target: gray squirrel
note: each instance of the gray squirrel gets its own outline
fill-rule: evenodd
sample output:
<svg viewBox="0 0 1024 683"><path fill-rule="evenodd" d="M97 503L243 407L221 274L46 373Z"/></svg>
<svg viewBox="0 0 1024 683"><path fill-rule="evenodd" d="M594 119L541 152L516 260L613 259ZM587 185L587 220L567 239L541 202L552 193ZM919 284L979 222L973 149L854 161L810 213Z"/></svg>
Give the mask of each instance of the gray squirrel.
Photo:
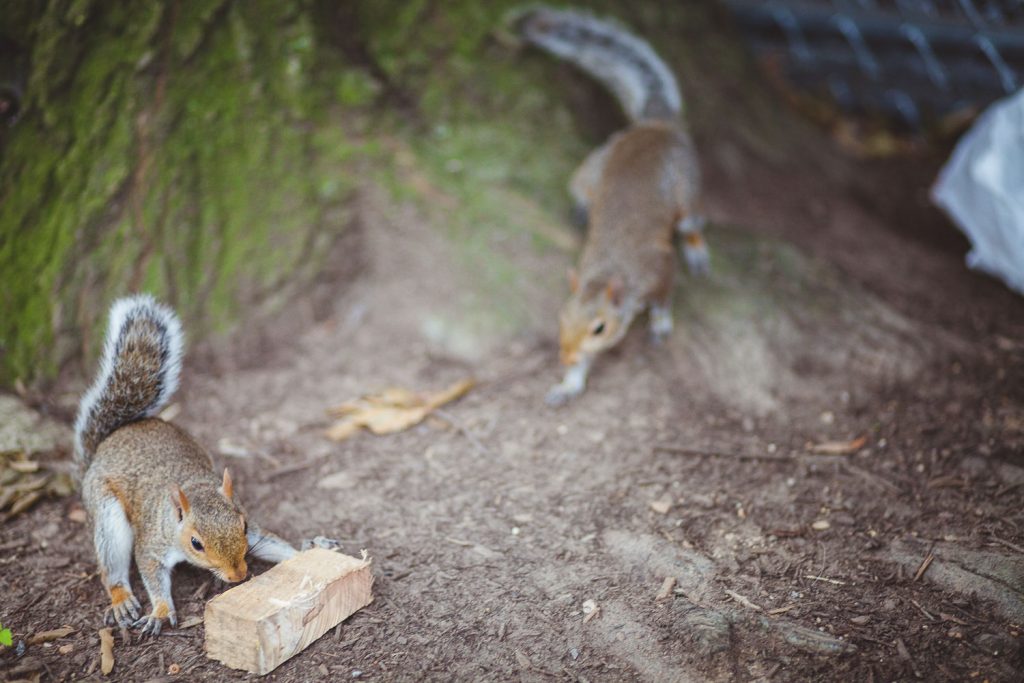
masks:
<svg viewBox="0 0 1024 683"><path fill-rule="evenodd" d="M680 235L685 259L692 274L709 272L709 255L702 233L704 221L699 209L700 171L694 147L682 121L682 99L674 76L650 45L616 24L578 11L540 7L526 9L509 18L517 38L578 66L610 89L620 102L631 124L585 158L571 179L570 190L579 214L587 217L588 231L578 268L569 272L570 296L560 314L560 360L567 368L563 381L552 388L545 399L549 405L560 405L583 392L595 356L617 344L625 335L634 318L646 309L650 314L650 332L655 342L663 339L673 330L672 299L677 260L673 239Z"/></svg>
<svg viewBox="0 0 1024 683"><path fill-rule="evenodd" d="M111 602L105 619L124 627L139 626L144 634L159 635L165 619L176 626L176 613L171 592L172 567L183 561L208 570L226 582L238 582L248 577L247 554L275 563L294 557L296 549L281 538L263 531L250 519L236 498L228 469L217 477L209 454L183 429L157 417L178 387L185 338L175 312L145 294L115 301L110 313L107 335L98 376L81 401L75 428L75 458L81 477L82 498L93 526L93 538L101 577ZM148 615L140 615L140 603L130 588L129 573L133 557L152 605ZM333 548L334 542L319 537L312 544Z"/></svg>

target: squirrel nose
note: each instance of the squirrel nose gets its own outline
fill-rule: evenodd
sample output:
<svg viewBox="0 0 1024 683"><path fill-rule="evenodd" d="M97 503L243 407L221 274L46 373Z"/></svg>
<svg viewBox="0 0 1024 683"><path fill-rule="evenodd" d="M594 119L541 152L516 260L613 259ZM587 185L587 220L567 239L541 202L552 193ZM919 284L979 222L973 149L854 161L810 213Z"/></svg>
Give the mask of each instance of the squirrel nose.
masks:
<svg viewBox="0 0 1024 683"><path fill-rule="evenodd" d="M233 583L239 582L245 579L247 575L247 567L245 563L243 563L239 566L234 568L229 572L225 572L225 576L228 582Z"/></svg>

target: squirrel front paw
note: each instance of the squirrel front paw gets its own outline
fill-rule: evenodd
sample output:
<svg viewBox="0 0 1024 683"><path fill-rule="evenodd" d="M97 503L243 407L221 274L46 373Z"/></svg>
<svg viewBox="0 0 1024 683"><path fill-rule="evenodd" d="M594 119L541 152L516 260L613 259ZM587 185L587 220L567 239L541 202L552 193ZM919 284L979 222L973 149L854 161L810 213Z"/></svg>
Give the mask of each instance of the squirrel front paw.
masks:
<svg viewBox="0 0 1024 683"><path fill-rule="evenodd" d="M158 636L162 629L163 621L166 619L172 627L176 627L177 623L176 612L163 602L158 602L151 613L141 618L134 622L133 627L140 629L140 635L145 636L150 635L154 637Z"/></svg>
<svg viewBox="0 0 1024 683"><path fill-rule="evenodd" d="M574 387L568 387L561 383L552 387L545 396L545 402L548 407L559 407L566 404L581 393L581 390Z"/></svg>
<svg viewBox="0 0 1024 683"><path fill-rule="evenodd" d="M301 550L305 551L315 547L331 550L338 550L342 547L340 541L322 536L317 536L313 538L304 540L301 545Z"/></svg>
<svg viewBox="0 0 1024 683"><path fill-rule="evenodd" d="M115 625L125 628L130 626L139 619L141 607L140 603L130 590L122 586L115 586L110 589L111 599L111 604L104 614L104 624L111 626Z"/></svg>

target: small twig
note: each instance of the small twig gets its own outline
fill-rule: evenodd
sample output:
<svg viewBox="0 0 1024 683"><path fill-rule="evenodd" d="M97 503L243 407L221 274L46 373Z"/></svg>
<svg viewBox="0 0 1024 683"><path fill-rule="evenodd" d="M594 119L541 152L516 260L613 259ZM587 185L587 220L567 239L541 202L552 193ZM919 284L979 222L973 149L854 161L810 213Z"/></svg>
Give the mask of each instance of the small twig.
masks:
<svg viewBox="0 0 1024 683"><path fill-rule="evenodd" d="M472 542L451 537L445 537L445 540L456 545L464 547L472 547L476 545L476 544Z"/></svg>
<svg viewBox="0 0 1024 683"><path fill-rule="evenodd" d="M796 605L789 605L783 607L770 609L766 613L769 615L776 615L785 613L790 611L796 607Z"/></svg>
<svg viewBox="0 0 1024 683"><path fill-rule="evenodd" d="M991 539L996 542L1020 553L1024 553L1024 547L1022 547L1006 540L1002 539L998 537L993 534L990 534Z"/></svg>
<svg viewBox="0 0 1024 683"><path fill-rule="evenodd" d="M897 650L901 658L905 659L910 665L916 678L923 678L923 677L912 657L905 643L901 638L897 638L896 641Z"/></svg>
<svg viewBox="0 0 1024 683"><path fill-rule="evenodd" d="M317 457L298 463L277 468L269 473L266 478L268 480L274 479L283 476L304 470L318 463L322 458Z"/></svg>
<svg viewBox="0 0 1024 683"><path fill-rule="evenodd" d="M913 579L914 582L916 582L921 579L921 578L927 570L934 559L934 555L929 551L928 555L925 558L917 570Z"/></svg>
<svg viewBox="0 0 1024 683"><path fill-rule="evenodd" d="M826 582L835 585L843 586L847 585L846 582L838 580L816 575L807 574L803 576L805 578L817 581Z"/></svg>
<svg viewBox="0 0 1024 683"><path fill-rule="evenodd" d="M724 592L735 601L744 606L759 612L763 611L763 608L757 605L744 596L728 589L725 589Z"/></svg>
<svg viewBox="0 0 1024 683"><path fill-rule="evenodd" d="M867 470L851 464L847 461L842 461L842 467L850 473L860 477L869 483L873 484L881 488L887 489L895 493L900 493L900 488L891 482Z"/></svg>
<svg viewBox="0 0 1024 683"><path fill-rule="evenodd" d="M914 599L909 600L931 621L936 621L936 617L931 614L926 610L917 602Z"/></svg>
<svg viewBox="0 0 1024 683"><path fill-rule="evenodd" d="M457 431L463 435L477 450L482 455L490 457L492 455L489 449L475 436L464 426L446 411L435 407L433 414L451 425Z"/></svg>
<svg viewBox="0 0 1024 683"><path fill-rule="evenodd" d="M1019 487L1024 486L1024 482L1019 482L1013 484L1007 485L997 490L993 495L994 498L999 498L1008 493L1014 490Z"/></svg>
<svg viewBox="0 0 1024 683"><path fill-rule="evenodd" d="M795 459L787 456L773 456L758 454L732 453L713 451L705 451L665 444L656 444L651 448L655 452L663 452L678 455L694 457L716 457L725 459L742 460L775 461L773 462L791 462Z"/></svg>

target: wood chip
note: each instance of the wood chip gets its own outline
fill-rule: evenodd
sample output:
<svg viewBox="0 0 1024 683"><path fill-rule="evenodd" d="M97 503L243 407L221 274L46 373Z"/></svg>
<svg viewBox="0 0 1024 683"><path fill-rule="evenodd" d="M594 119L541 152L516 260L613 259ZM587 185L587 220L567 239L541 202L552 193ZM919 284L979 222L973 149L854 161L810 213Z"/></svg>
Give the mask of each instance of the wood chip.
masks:
<svg viewBox="0 0 1024 683"><path fill-rule="evenodd" d="M33 473L39 470L39 465L37 462L24 460L22 461L10 461L7 463L9 468L20 473Z"/></svg>
<svg viewBox="0 0 1024 683"><path fill-rule="evenodd" d="M70 654L74 649L74 645L69 643L61 646L58 648L58 652L63 655Z"/></svg>
<svg viewBox="0 0 1024 683"><path fill-rule="evenodd" d="M744 596L731 590L726 589L724 592L731 598L738 603L746 607L759 612L763 611L762 607L754 603Z"/></svg>
<svg viewBox="0 0 1024 683"><path fill-rule="evenodd" d="M598 616L600 612L600 608L593 599L584 600L582 607L583 615L583 623L585 624Z"/></svg>
<svg viewBox="0 0 1024 683"><path fill-rule="evenodd" d="M109 675L114 668L115 662L113 651L114 641L111 627L99 629L101 660L101 671L104 676Z"/></svg>
<svg viewBox="0 0 1024 683"><path fill-rule="evenodd" d="M821 531L829 529L831 526L830 521L823 519L817 520L811 524L811 528L815 530Z"/></svg>
<svg viewBox="0 0 1024 683"><path fill-rule="evenodd" d="M657 513L663 515L668 513L672 506L673 502L671 499L664 499L653 501L650 504L651 509Z"/></svg>
<svg viewBox="0 0 1024 683"><path fill-rule="evenodd" d="M668 576L664 580L660 589L655 598L656 601L661 601L670 597L677 581L676 577L672 576Z"/></svg>
<svg viewBox="0 0 1024 683"><path fill-rule="evenodd" d="M867 624L871 619L871 615L858 615L850 618L850 622L856 625L862 626Z"/></svg>
<svg viewBox="0 0 1024 683"><path fill-rule="evenodd" d="M811 445L809 449L811 453L822 455L848 455L857 452L866 444L867 440L866 436L862 436L858 438L850 441L829 441Z"/></svg>
<svg viewBox="0 0 1024 683"><path fill-rule="evenodd" d="M77 629L67 626L61 628L35 633L26 640L26 644L30 646L47 642L63 638L77 631Z"/></svg>
<svg viewBox="0 0 1024 683"><path fill-rule="evenodd" d="M67 516L68 520L78 523L85 523L87 520L87 514L84 508L76 506L69 511Z"/></svg>
<svg viewBox="0 0 1024 683"><path fill-rule="evenodd" d="M204 620L202 616L193 616L179 623L178 629L183 630L195 627L203 623Z"/></svg>
<svg viewBox="0 0 1024 683"><path fill-rule="evenodd" d="M515 657L520 668L526 670L530 670L533 666L531 661L528 656L519 650L515 650Z"/></svg>

